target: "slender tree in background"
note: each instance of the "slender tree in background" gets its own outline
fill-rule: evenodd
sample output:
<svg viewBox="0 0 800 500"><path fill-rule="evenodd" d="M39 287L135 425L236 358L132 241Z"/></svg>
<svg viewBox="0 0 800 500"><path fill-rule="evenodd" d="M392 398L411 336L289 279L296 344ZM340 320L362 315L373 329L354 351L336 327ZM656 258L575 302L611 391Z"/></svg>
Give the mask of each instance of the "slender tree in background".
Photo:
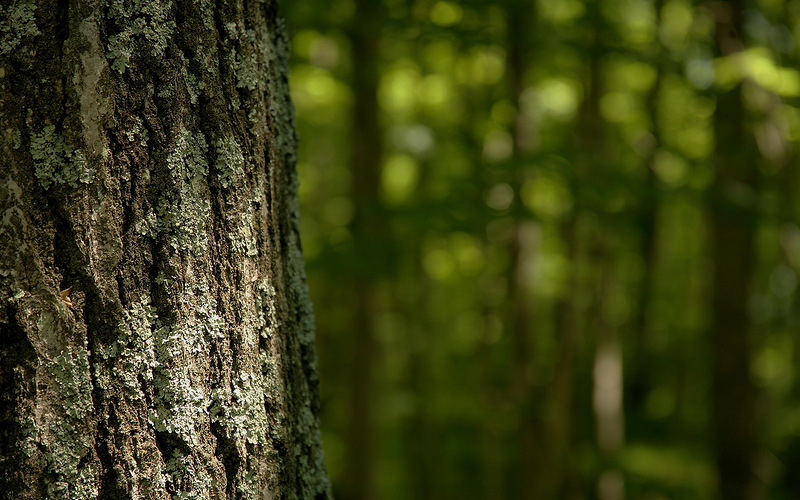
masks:
<svg viewBox="0 0 800 500"><path fill-rule="evenodd" d="M299 241L293 112L287 87L288 41L274 2L7 2L0 9L0 214L0 358L0 490L5 498L330 498L316 416L318 412L313 323Z"/></svg>
<svg viewBox="0 0 800 500"><path fill-rule="evenodd" d="M618 238L616 227L607 223L606 200L594 200L587 195L589 208L576 222L579 236L585 237L586 253L583 257L591 270L587 276L586 325L587 340L593 344L592 401L600 466L597 488L599 500L620 500L624 498L624 478L615 464L624 444L624 422L622 384L622 354L616 327L609 321L608 300L613 273L612 257ZM607 183L612 173L609 165L611 154L607 141L601 110L601 99L605 91L603 78L602 55L607 42L606 38L611 31L604 19L603 1L597 0L588 3L587 14L591 27L589 41L592 48L588 52L585 97L580 109L577 142L580 153L576 160L575 173L578 200L582 199L580 189L591 189L591 182ZM579 262L573 269L573 273L581 273ZM580 245L581 241L573 241L572 245Z"/></svg>
<svg viewBox="0 0 800 500"><path fill-rule="evenodd" d="M353 66L352 83L354 99L351 118L350 155L351 195L355 208L350 228L360 256L353 260L352 282L354 303L352 326L353 351L351 364L350 407L347 442L348 446L344 498L350 500L366 500L375 498L375 425L374 420L375 398L375 361L377 346L374 333L376 312L377 287L376 272L382 257L379 251L382 240L384 222L378 210L380 201L379 192L383 151L383 132L379 120L378 89L379 76L378 67L383 8L380 2L357 0L355 4L355 13L347 30L351 45Z"/></svg>
<svg viewBox="0 0 800 500"><path fill-rule="evenodd" d="M657 221L659 198L659 185L656 173L656 163L661 142L660 117L658 106L663 77L665 73L665 48L658 42L655 51L657 55L655 81L647 95L646 106L651 122L650 138L653 143L648 145L650 149L645 159L644 189L641 204L640 222L641 240L641 255L643 259L643 273L640 289L640 297L633 324L633 339L630 358L626 365L631 374L626 389L628 402L633 411L642 414L647 388L650 382L648 370L651 354L650 325L649 311L652 306L655 271L657 260ZM661 28L661 15L664 5L663 0L654 0L653 5L656 18L656 33Z"/></svg>
<svg viewBox="0 0 800 500"><path fill-rule="evenodd" d="M712 392L712 418L720 497L727 499L755 500L761 497L756 471L758 440L756 416L756 392L751 379L750 321L747 313L751 279L755 260L755 245L757 177L756 150L751 132L746 129L746 113L743 97L744 81L730 89L718 92L714 119L716 142L715 158L716 178L712 190L711 206L713 282L713 302L711 331L713 377ZM712 12L715 22L717 49L720 56L732 58L743 50L742 31L742 0L715 3Z"/></svg>
<svg viewBox="0 0 800 500"><path fill-rule="evenodd" d="M553 475L543 453L546 429L540 423L539 393L534 378L536 357L532 347L535 331L532 268L537 251L538 227L530 218L524 216L521 200L522 186L527 174L526 156L533 154L537 139L535 133L533 117L526 115L521 108L521 97L526 87L526 74L532 64L531 35L536 22L534 3L521 0L510 0L505 4L507 61L506 68L510 99L515 109L511 127L511 152L510 185L513 193L512 208L514 219L508 247L509 262L508 277L509 319L513 365L511 393L519 414L519 427L517 432L519 479L518 494L520 498L537 498L550 495L545 484Z"/></svg>

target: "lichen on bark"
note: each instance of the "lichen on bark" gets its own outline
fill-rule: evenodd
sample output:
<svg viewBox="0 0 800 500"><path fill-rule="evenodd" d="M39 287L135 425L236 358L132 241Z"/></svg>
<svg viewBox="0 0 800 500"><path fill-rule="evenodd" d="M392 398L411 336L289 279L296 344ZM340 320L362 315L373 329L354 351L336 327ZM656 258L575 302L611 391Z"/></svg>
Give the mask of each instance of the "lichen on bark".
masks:
<svg viewBox="0 0 800 500"><path fill-rule="evenodd" d="M0 489L11 498L330 498L319 433L313 327L299 244L293 113L287 90L287 40L273 2L146 2L139 0L91 0L62 2L31 0L0 9L0 121L0 286L0 323L5 339L0 345L0 429ZM2 16L22 20L13 27Z"/></svg>

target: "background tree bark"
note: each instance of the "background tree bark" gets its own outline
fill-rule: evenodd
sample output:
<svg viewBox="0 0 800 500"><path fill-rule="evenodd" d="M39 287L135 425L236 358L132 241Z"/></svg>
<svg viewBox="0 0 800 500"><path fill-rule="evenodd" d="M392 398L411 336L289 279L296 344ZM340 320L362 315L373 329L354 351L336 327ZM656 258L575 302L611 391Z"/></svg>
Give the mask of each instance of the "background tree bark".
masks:
<svg viewBox="0 0 800 500"><path fill-rule="evenodd" d="M330 498L316 416L318 412L313 323L300 250L295 167L296 138L287 82L288 42L274 2L151 2L135 0L13 2L0 9L0 332L0 489L8 498Z"/></svg>

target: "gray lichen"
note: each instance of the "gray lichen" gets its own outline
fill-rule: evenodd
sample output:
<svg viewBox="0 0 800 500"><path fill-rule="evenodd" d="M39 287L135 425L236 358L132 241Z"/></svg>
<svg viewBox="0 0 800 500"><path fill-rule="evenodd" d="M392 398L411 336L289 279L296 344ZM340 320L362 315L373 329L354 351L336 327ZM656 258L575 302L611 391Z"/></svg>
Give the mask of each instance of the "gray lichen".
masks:
<svg viewBox="0 0 800 500"><path fill-rule="evenodd" d="M215 141L216 160L215 165L220 183L224 189L241 182L245 174L245 162L241 148L237 141L233 138L220 138Z"/></svg>
<svg viewBox="0 0 800 500"><path fill-rule="evenodd" d="M149 135L143 121L140 117L134 117L133 123L131 127L124 131L124 133L129 142L134 142L146 148L149 139Z"/></svg>
<svg viewBox="0 0 800 500"><path fill-rule="evenodd" d="M26 38L34 37L40 34L35 22L35 13L36 5L31 1L16 1L4 6L0 6L0 57L4 57L14 52L22 42Z"/></svg>
<svg viewBox="0 0 800 500"><path fill-rule="evenodd" d="M60 386L59 393L65 406L67 414L77 420L83 419L87 414L91 413L93 406L91 395L92 386L88 376L89 371L88 351L84 348L79 348L75 354L69 349L63 351L52 361L48 365L48 370Z"/></svg>
<svg viewBox="0 0 800 500"><path fill-rule="evenodd" d="M188 289L181 299L183 309L194 313L175 325L161 327L154 332L155 344L158 366L154 371L154 383L156 388L155 401L150 417L157 430L173 433L190 445L196 444L196 427L199 421L208 414L211 403L211 396L204 388L193 386L191 381L198 379L193 371L199 369L208 351L208 338L224 339L225 331L225 323L216 311L216 301L210 296L207 284L202 281Z"/></svg>
<svg viewBox="0 0 800 500"><path fill-rule="evenodd" d="M258 286L258 294L256 299L255 308L259 329L263 338L268 339L277 334L280 326L280 322L275 304L277 299L277 294L275 289L268 280L262 280Z"/></svg>
<svg viewBox="0 0 800 500"><path fill-rule="evenodd" d="M183 128L175 141L171 154L167 157L167 167L178 189L176 193L165 193L156 208L157 227L152 227L149 221L139 222L140 231L150 231L167 236L173 248L190 251L196 256L202 255L208 247L206 223L210 214L210 207L207 198L207 189L206 176L208 175L207 144L202 133L191 133Z"/></svg>
<svg viewBox="0 0 800 500"><path fill-rule="evenodd" d="M172 500L196 500L212 498L210 489L216 481L201 464L197 464L191 455L186 455L182 454L176 450L171 458L166 461L165 468L165 482L178 492L172 496Z"/></svg>
<svg viewBox="0 0 800 500"><path fill-rule="evenodd" d="M134 52L142 52L136 50L138 45L141 49L148 48L151 55L155 57L162 57L175 29L175 23L169 14L172 7L172 1L158 2L147 0L108 0L106 5L109 18L114 20L120 30L117 34L109 36L106 55L111 61L111 67L120 73L124 72L127 67Z"/></svg>
<svg viewBox="0 0 800 500"><path fill-rule="evenodd" d="M257 59L255 52L247 55L238 54L235 50L231 52L229 60L235 72L237 79L236 87L245 88L252 91L256 89L258 85L259 79Z"/></svg>
<svg viewBox="0 0 800 500"><path fill-rule="evenodd" d="M215 403L212 409L211 416L212 420L220 423L230 439L244 440L252 444L265 444L269 427L264 402L265 398L264 381L261 373L252 373L242 372L233 383L233 387L224 387L215 390L212 396Z"/></svg>
<svg viewBox="0 0 800 500"><path fill-rule="evenodd" d="M138 220L135 225L135 231L142 236L148 236L154 239L158 234L159 230L159 226L157 218L155 214L152 210L149 210L143 219Z"/></svg>
<svg viewBox="0 0 800 500"><path fill-rule="evenodd" d="M150 304L150 297L145 294L125 311L117 327L118 338L107 348L98 349L97 353L104 359L110 361L110 370L106 368L107 364L97 364L96 378L100 387L105 389L111 387L114 381L120 381L131 397L137 399L143 396L141 389L141 383L151 383L153 379L153 372L159 365L156 354L153 328L157 318L155 310Z"/></svg>
<svg viewBox="0 0 800 500"><path fill-rule="evenodd" d="M198 338L192 336L192 332L186 329L168 330L164 340L165 358L159 358L168 368L157 372L155 376L156 395L155 406L150 415L150 419L158 431L173 433L189 446L198 444L196 437L196 427L199 421L207 412L210 405L210 396L200 387L193 386L192 381L193 377L188 367L167 363L166 357L175 357L182 353L189 343Z"/></svg>
<svg viewBox="0 0 800 500"><path fill-rule="evenodd" d="M191 105L197 104L198 99L205 87L205 85L203 81L189 72L185 65L181 71L185 83L189 93Z"/></svg>
<svg viewBox="0 0 800 500"><path fill-rule="evenodd" d="M216 311L217 303L211 296L207 284L202 281L186 289L176 305L181 311L186 311L185 316L170 324L164 324L150 303L150 297L145 293L124 311L117 328L117 337L111 345L97 350L98 355L106 361L95 365L95 375L99 386L106 390L120 385L132 400L142 400L148 393L149 419L157 431L170 433L192 448L199 445L198 431L201 425L206 422L212 400L206 389L197 383L199 370L204 370L210 339L224 339L226 324ZM176 493L172 498L191 499L210 498L210 492L216 488L213 477L195 454L183 454L176 451L172 457L166 457L164 473L157 478L158 482Z"/></svg>
<svg viewBox="0 0 800 500"><path fill-rule="evenodd" d="M34 163L36 177L44 189L48 189L55 184L67 185L73 188L78 187L78 183L90 183L93 177L93 172L89 168L85 157L82 151L67 143L61 135L56 132L54 125L47 125L39 132L32 133L30 141L30 153Z"/></svg>
<svg viewBox="0 0 800 500"><path fill-rule="evenodd" d="M257 36L255 31L251 29L247 30L242 29L236 22L229 22L224 25L227 39L230 41L237 40L244 43L239 43L239 52L235 48L231 48L228 54L228 61L236 76L236 87L243 88L253 91L259 88L259 83L263 82L265 78L261 73L258 59L258 55L254 49L257 43Z"/></svg>
<svg viewBox="0 0 800 500"><path fill-rule="evenodd" d="M240 223L238 227L228 233L228 239L231 245L231 249L236 253L243 254L249 257L253 257L258 255L258 247L254 224L254 213L253 206L249 205L246 211L238 215Z"/></svg>
<svg viewBox="0 0 800 500"><path fill-rule="evenodd" d="M93 444L90 435L80 430L84 420L93 412L92 389L89 373L88 352L84 346L75 349L67 348L47 363L46 368L49 375L57 384L56 392L59 396L58 406L63 410L55 410L41 417L36 427L43 428L48 436L44 442L48 467L54 475L52 481L48 483L48 497L61 499L76 498L94 498L97 494L96 476L97 470L95 464L81 465L82 459L91 452Z"/></svg>

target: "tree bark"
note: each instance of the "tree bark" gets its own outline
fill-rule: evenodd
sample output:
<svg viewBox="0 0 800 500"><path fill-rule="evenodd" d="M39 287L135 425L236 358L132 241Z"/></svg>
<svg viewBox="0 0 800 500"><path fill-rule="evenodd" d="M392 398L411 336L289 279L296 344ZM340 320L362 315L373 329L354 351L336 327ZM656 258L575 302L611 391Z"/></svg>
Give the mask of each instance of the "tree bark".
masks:
<svg viewBox="0 0 800 500"><path fill-rule="evenodd" d="M238 498L281 499L330 497L319 433L313 322L300 249L295 167L296 141L287 81L288 40L274 1L208 2L149 2L137 0L16 1L0 9L0 262L0 489L6 498Z"/></svg>

